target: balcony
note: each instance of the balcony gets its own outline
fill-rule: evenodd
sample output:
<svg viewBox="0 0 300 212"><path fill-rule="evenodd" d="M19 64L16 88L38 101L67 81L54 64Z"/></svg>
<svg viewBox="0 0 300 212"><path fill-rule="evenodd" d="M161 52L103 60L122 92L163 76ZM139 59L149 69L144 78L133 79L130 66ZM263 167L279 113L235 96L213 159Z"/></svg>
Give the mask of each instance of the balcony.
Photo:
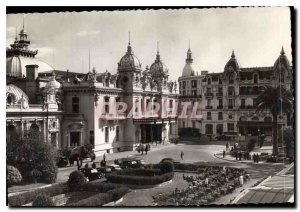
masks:
<svg viewBox="0 0 300 212"><path fill-rule="evenodd" d="M188 98L202 98L202 95L181 95L180 97L181 99Z"/></svg>
<svg viewBox="0 0 300 212"><path fill-rule="evenodd" d="M235 93L234 92L230 92L229 91L228 96L235 96Z"/></svg>
<svg viewBox="0 0 300 212"><path fill-rule="evenodd" d="M205 109L213 109L213 106L206 106Z"/></svg>
<svg viewBox="0 0 300 212"><path fill-rule="evenodd" d="M233 109L234 106L228 106L228 109Z"/></svg>
<svg viewBox="0 0 300 212"><path fill-rule="evenodd" d="M223 106L217 106L217 109L223 109Z"/></svg>
<svg viewBox="0 0 300 212"><path fill-rule="evenodd" d="M121 113L117 114L102 114L100 118L100 119L108 121L119 120L125 119L126 118L126 114L124 113Z"/></svg>
<svg viewBox="0 0 300 212"><path fill-rule="evenodd" d="M246 105L248 106L242 105L244 106L240 106L240 109L245 109L243 110L248 109L248 110L251 109L255 109L255 107L251 105Z"/></svg>
<svg viewBox="0 0 300 212"><path fill-rule="evenodd" d="M222 97L223 95L223 93L216 93L217 98L218 97Z"/></svg>
<svg viewBox="0 0 300 212"><path fill-rule="evenodd" d="M205 97L213 97L214 96L213 93L205 93Z"/></svg>

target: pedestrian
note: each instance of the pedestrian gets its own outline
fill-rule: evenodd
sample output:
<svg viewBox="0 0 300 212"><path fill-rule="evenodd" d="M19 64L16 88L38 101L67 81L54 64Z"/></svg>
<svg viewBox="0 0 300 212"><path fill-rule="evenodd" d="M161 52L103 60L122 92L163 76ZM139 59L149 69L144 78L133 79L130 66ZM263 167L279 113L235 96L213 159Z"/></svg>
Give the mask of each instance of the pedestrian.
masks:
<svg viewBox="0 0 300 212"><path fill-rule="evenodd" d="M138 154L140 154L141 150L140 146L137 147Z"/></svg>
<svg viewBox="0 0 300 212"><path fill-rule="evenodd" d="M89 164L87 162L85 165L86 170L88 167L89 169Z"/></svg>
<svg viewBox="0 0 300 212"><path fill-rule="evenodd" d="M147 156L148 149L148 145L146 143L145 152Z"/></svg>
<svg viewBox="0 0 300 212"><path fill-rule="evenodd" d="M226 146L226 151L230 150L229 149L229 145L227 141Z"/></svg>
<svg viewBox="0 0 300 212"><path fill-rule="evenodd" d="M104 152L103 156L103 160L105 163L106 159L106 154Z"/></svg>
<svg viewBox="0 0 300 212"><path fill-rule="evenodd" d="M238 152L235 151L235 155L237 161L238 159Z"/></svg>
<svg viewBox="0 0 300 212"><path fill-rule="evenodd" d="M223 158L224 158L226 153L224 149L223 152Z"/></svg>
<svg viewBox="0 0 300 212"><path fill-rule="evenodd" d="M142 145L141 148L142 156L144 153L144 145Z"/></svg>
<svg viewBox="0 0 300 212"><path fill-rule="evenodd" d="M184 154L182 150L180 156L183 161L184 158Z"/></svg>

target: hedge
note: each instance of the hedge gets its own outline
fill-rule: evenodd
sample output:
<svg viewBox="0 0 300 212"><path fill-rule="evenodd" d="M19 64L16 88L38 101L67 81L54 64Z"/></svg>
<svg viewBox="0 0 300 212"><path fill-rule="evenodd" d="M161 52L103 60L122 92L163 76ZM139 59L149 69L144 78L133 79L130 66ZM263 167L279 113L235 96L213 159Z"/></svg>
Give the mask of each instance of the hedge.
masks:
<svg viewBox="0 0 300 212"><path fill-rule="evenodd" d="M37 196L42 195L56 196L57 195L68 192L67 185L64 183L59 183L51 186L38 189L15 195L8 197L8 204L13 207L16 206L20 206L26 204L35 200Z"/></svg>
<svg viewBox="0 0 300 212"><path fill-rule="evenodd" d="M128 192L128 188L124 187L120 187L109 191L106 193L101 193L97 194L85 199L81 200L76 203L68 204L64 206L75 207L82 206L86 207L93 206L102 206L110 202L116 201L122 197ZM113 184L108 184L111 185Z"/></svg>
<svg viewBox="0 0 300 212"><path fill-rule="evenodd" d="M21 182L22 180L22 176L18 169L16 167L7 165L7 175L6 177L8 186L10 186Z"/></svg>
<svg viewBox="0 0 300 212"><path fill-rule="evenodd" d="M33 207L44 207L55 206L55 205L52 198L50 196L46 195L40 195L36 197L32 204Z"/></svg>
<svg viewBox="0 0 300 212"><path fill-rule="evenodd" d="M97 181L93 181L85 183L79 188L78 187L77 191L83 191L96 192L105 193L111 190L120 188L125 186L109 183L104 183L103 181L99 181L95 180Z"/></svg>
<svg viewBox="0 0 300 212"><path fill-rule="evenodd" d="M116 183L126 184L137 185L154 185L162 183L170 180L174 177L174 173L172 172L167 173L158 175L148 176L143 175L143 176L124 175L124 173L123 171L119 171L119 172L112 173L106 176L106 177L109 182ZM146 170L146 172L151 173L158 173L158 171L156 170L150 170L144 169L144 171L136 170L136 173L142 172L143 174Z"/></svg>

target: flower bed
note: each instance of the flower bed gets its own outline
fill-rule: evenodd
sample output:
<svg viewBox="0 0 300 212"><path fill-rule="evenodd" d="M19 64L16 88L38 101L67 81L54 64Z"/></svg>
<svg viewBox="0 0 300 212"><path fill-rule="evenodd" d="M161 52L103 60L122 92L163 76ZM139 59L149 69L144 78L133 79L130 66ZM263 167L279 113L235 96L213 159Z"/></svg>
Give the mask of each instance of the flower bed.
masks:
<svg viewBox="0 0 300 212"><path fill-rule="evenodd" d="M160 170L156 169L126 169L128 170L124 170L107 175L106 177L109 182L115 183L137 185L153 185L160 184L167 181L171 180L174 176L174 173L172 172L161 174Z"/></svg>

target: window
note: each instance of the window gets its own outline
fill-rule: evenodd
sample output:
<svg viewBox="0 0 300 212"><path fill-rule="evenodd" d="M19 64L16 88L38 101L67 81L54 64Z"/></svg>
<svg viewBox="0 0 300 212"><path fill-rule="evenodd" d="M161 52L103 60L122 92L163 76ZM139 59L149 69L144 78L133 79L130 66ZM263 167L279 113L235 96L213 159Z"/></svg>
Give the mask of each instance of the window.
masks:
<svg viewBox="0 0 300 212"><path fill-rule="evenodd" d="M192 88L196 88L197 86L197 80L192 80Z"/></svg>
<svg viewBox="0 0 300 212"><path fill-rule="evenodd" d="M182 122L182 125L184 129L185 127L185 122Z"/></svg>
<svg viewBox="0 0 300 212"><path fill-rule="evenodd" d="M219 81L219 84L222 84L222 81L219 77L218 83Z"/></svg>
<svg viewBox="0 0 300 212"><path fill-rule="evenodd" d="M197 96L197 91L195 90L192 91L192 96Z"/></svg>
<svg viewBox="0 0 300 212"><path fill-rule="evenodd" d="M219 99L219 107L223 107L223 100L221 99Z"/></svg>
<svg viewBox="0 0 300 212"><path fill-rule="evenodd" d="M109 141L109 127L105 127L105 143L108 143Z"/></svg>
<svg viewBox="0 0 300 212"><path fill-rule="evenodd" d="M211 106L211 99L207 99L207 106Z"/></svg>
<svg viewBox="0 0 300 212"><path fill-rule="evenodd" d="M258 83L258 78L257 74L254 74L254 83Z"/></svg>
<svg viewBox="0 0 300 212"><path fill-rule="evenodd" d="M182 88L185 89L186 87L186 82L184 80Z"/></svg>
<svg viewBox="0 0 300 212"><path fill-rule="evenodd" d="M207 93L211 93L211 88L207 88Z"/></svg>
<svg viewBox="0 0 300 212"><path fill-rule="evenodd" d="M245 99L241 99L241 108L245 108L245 102L246 100Z"/></svg>
<svg viewBox="0 0 300 212"><path fill-rule="evenodd" d="M207 112L207 120L211 120L212 119L211 114L211 112Z"/></svg>
<svg viewBox="0 0 300 212"><path fill-rule="evenodd" d="M228 125L228 132L234 132L234 123L228 123L227 127Z"/></svg>
<svg viewBox="0 0 300 212"><path fill-rule="evenodd" d="M234 100L233 99L229 99L229 106L228 104L229 108L233 108L234 104Z"/></svg>
<svg viewBox="0 0 300 212"><path fill-rule="evenodd" d="M222 112L218 112L218 120L223 120L223 113Z"/></svg>
<svg viewBox="0 0 300 212"><path fill-rule="evenodd" d="M219 87L218 89L218 93L222 94L223 92L223 91L222 87Z"/></svg>
<svg viewBox="0 0 300 212"><path fill-rule="evenodd" d="M213 134L213 125L209 124L208 124L205 126L205 130L206 134Z"/></svg>
<svg viewBox="0 0 300 212"><path fill-rule="evenodd" d="M223 133L223 124L217 124L216 128L217 134L222 135Z"/></svg>
<svg viewBox="0 0 300 212"><path fill-rule="evenodd" d="M172 124L170 123L169 129L169 133L172 134Z"/></svg>
<svg viewBox="0 0 300 212"><path fill-rule="evenodd" d="M109 112L109 99L111 98L107 97L104 97L104 99L105 103L104 101L105 107L105 113L108 114Z"/></svg>
<svg viewBox="0 0 300 212"><path fill-rule="evenodd" d="M211 83L211 79L209 77L208 79L208 85L212 84Z"/></svg>
<svg viewBox="0 0 300 212"><path fill-rule="evenodd" d="M116 126L116 141L119 141L119 126Z"/></svg>
<svg viewBox="0 0 300 212"><path fill-rule="evenodd" d="M72 113L79 113L79 97L73 97L72 100Z"/></svg>
<svg viewBox="0 0 300 212"><path fill-rule="evenodd" d="M233 96L235 94L234 87L228 87L228 94L229 96Z"/></svg>
<svg viewBox="0 0 300 212"><path fill-rule="evenodd" d="M233 74L230 74L229 77L229 84L233 84L234 82L234 78Z"/></svg>
<svg viewBox="0 0 300 212"><path fill-rule="evenodd" d="M89 141L90 144L94 146L94 130L90 130Z"/></svg>

